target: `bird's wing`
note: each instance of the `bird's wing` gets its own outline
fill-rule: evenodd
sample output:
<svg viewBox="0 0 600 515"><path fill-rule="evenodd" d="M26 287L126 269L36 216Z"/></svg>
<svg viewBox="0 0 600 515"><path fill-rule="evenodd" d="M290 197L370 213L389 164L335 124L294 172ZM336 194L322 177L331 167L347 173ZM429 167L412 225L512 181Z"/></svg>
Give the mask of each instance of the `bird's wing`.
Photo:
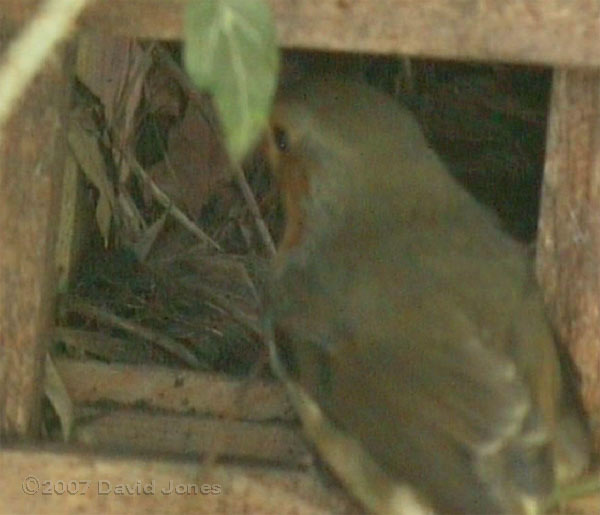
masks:
<svg viewBox="0 0 600 515"><path fill-rule="evenodd" d="M524 295L520 282L522 263L507 253L506 257L492 249L453 240L450 226L434 231L409 233L374 239L378 243L361 248L350 244L351 234L342 234L315 253L319 259L291 263L278 281L279 298L287 300L276 307L274 321L286 334L291 375L339 427L355 436L388 473L420 486L426 496L442 496L439 506L453 510L485 511L516 506L516 497L544 495L552 485L552 468L544 422L532 400L530 388L504 346L524 345L512 331L512 319ZM515 485L520 479L529 484Z"/></svg>

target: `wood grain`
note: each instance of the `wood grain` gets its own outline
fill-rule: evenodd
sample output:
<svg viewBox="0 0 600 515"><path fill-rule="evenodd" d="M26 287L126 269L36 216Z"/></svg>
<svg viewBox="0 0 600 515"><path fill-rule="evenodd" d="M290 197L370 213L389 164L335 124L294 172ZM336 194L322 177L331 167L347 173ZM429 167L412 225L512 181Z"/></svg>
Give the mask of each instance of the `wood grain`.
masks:
<svg viewBox="0 0 600 515"><path fill-rule="evenodd" d="M597 38L600 33L600 0L427 0L268 0L275 15L280 43L285 47L383 54L402 54L435 58L574 65L600 65L600 45ZM133 37L157 39L180 39L182 35L182 16L185 0L98 0L82 17L80 25L85 28ZM10 19L22 21L31 15L39 0L0 0L0 13Z"/></svg>
<svg viewBox="0 0 600 515"><path fill-rule="evenodd" d="M55 293L54 268L54 248L59 212L58 202L62 170L65 162L66 148L63 131L70 88L70 79L64 46L47 65L27 92L18 112L7 122L0 148L0 439L36 437L39 427L44 358L54 311L53 301Z"/></svg>
<svg viewBox="0 0 600 515"><path fill-rule="evenodd" d="M597 70L556 70L554 78L549 120L546 157L538 237L538 275L560 339L566 343L581 375L581 390L584 403L595 433L596 449L600 448L600 435L598 431L600 419L600 268L600 225L598 215L600 210L600 74Z"/></svg>

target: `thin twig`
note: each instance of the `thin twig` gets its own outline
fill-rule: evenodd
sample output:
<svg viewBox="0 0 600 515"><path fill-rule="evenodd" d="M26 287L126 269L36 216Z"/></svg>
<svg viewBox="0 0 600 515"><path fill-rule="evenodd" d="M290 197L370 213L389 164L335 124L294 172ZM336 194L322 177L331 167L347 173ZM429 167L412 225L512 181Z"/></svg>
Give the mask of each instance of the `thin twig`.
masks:
<svg viewBox="0 0 600 515"><path fill-rule="evenodd" d="M147 174L131 152L126 152L126 158L132 170L142 181L149 186L152 194L159 203L169 210L170 214L188 230L197 237L202 242L211 246L218 251L222 252L220 245L216 242L191 220L178 207L174 205L170 198L165 194Z"/></svg>
<svg viewBox="0 0 600 515"><path fill-rule="evenodd" d="M276 256L276 248L272 238L260 211L258 204L248 183L241 167L236 164L232 164L231 166L233 174L251 213L258 231L263 241L263 243L267 249L271 257Z"/></svg>
<svg viewBox="0 0 600 515"><path fill-rule="evenodd" d="M10 45L2 57L2 63L0 67L0 141L2 137L3 128L16 104L37 72L41 69L51 53L59 42L68 36L79 14L93 0L47 0L38 11L36 15Z"/></svg>
<svg viewBox="0 0 600 515"><path fill-rule="evenodd" d="M252 215L258 232L271 257L275 257L276 249L273 240L265 223L253 193L247 181L242 169L239 165L232 163L231 170ZM164 49L159 46L154 50L160 60L169 70L177 80L193 102L200 107L203 107L202 96L187 76ZM223 144L220 134L215 134L221 144Z"/></svg>
<svg viewBox="0 0 600 515"><path fill-rule="evenodd" d="M258 336L262 335L257 315L250 314L236 306L223 295L204 285L197 281L190 283L185 283L181 282L182 286L190 288L204 296L206 301L212 303L217 307L223 309L233 320L252 333Z"/></svg>
<svg viewBox="0 0 600 515"><path fill-rule="evenodd" d="M81 298L69 296L62 299L61 304L61 309L76 313L97 320L97 321L123 330L140 337L161 347L168 352L178 357L191 367L197 369L208 368L202 365L193 353L182 344L171 338L129 320L124 319L112 313L102 309Z"/></svg>

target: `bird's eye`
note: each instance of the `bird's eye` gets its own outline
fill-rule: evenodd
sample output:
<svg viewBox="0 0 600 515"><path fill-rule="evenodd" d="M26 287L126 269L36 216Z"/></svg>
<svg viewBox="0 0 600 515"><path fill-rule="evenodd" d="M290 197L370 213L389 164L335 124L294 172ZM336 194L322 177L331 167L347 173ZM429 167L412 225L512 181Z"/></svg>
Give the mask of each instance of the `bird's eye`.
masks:
<svg viewBox="0 0 600 515"><path fill-rule="evenodd" d="M280 151L285 152L289 151L290 146L289 137L287 131L279 126L275 126L273 129L273 135L275 144Z"/></svg>

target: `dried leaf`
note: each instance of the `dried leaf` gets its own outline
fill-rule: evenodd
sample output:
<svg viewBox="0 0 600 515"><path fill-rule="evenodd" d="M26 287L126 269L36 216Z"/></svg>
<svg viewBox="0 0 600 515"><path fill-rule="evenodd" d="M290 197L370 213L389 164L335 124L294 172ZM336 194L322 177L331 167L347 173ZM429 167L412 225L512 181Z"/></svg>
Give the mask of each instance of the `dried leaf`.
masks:
<svg viewBox="0 0 600 515"><path fill-rule="evenodd" d="M100 150L98 142L95 136L85 130L77 123L72 123L69 129L68 138L69 145L74 155L77 162L88 179L97 189L99 193L98 203L96 209L96 220L100 231L104 239L105 245L108 245L111 221L115 204L115 198L111 183L107 175L106 164Z"/></svg>
<svg viewBox="0 0 600 515"><path fill-rule="evenodd" d="M61 427L64 440L68 441L71 435L74 419L74 408L73 403L68 393L60 375L57 370L49 354L47 352L46 357L45 386L45 393L58 416L61 423Z"/></svg>

